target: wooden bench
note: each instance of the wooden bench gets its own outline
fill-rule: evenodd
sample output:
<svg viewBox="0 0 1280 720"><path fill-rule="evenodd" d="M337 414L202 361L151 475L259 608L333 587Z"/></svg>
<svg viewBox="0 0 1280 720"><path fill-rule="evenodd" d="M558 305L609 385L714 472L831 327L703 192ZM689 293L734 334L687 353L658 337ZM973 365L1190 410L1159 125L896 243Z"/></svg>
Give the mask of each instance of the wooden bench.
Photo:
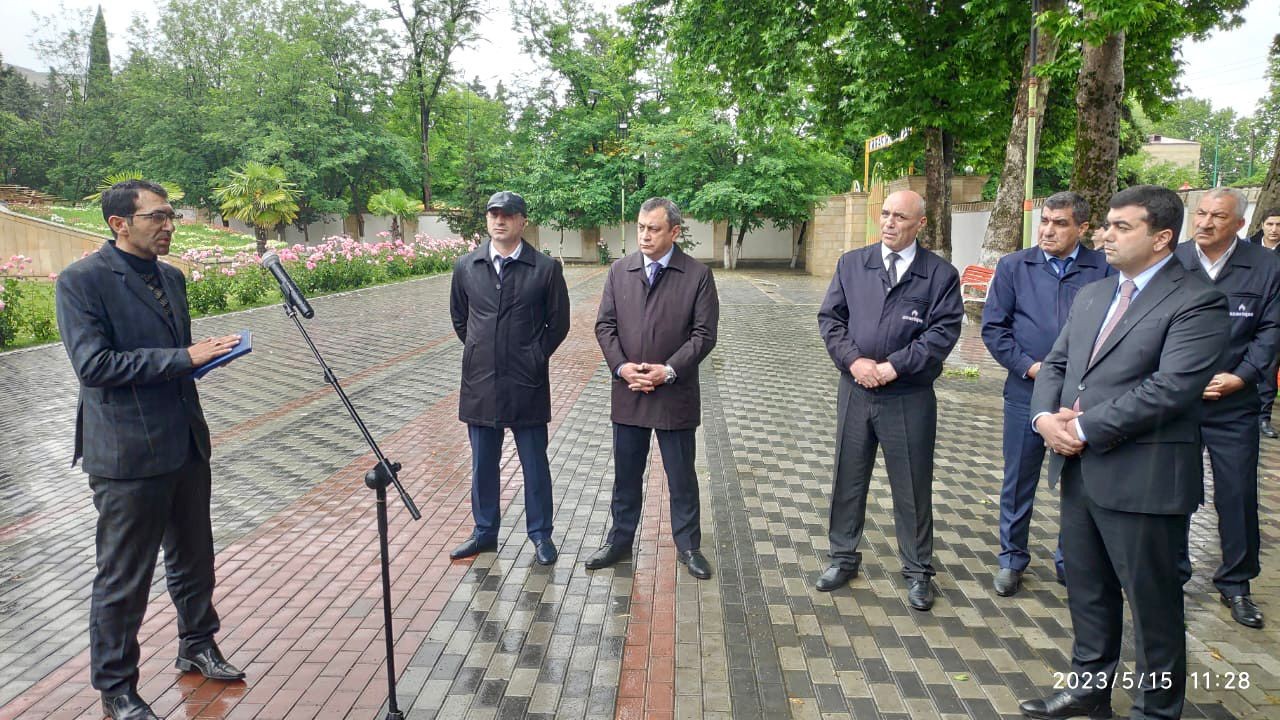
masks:
<svg viewBox="0 0 1280 720"><path fill-rule="evenodd" d="M960 288L963 302L985 303L989 290L989 286L994 274L994 270L980 265L967 265L961 273L961 284Z"/></svg>

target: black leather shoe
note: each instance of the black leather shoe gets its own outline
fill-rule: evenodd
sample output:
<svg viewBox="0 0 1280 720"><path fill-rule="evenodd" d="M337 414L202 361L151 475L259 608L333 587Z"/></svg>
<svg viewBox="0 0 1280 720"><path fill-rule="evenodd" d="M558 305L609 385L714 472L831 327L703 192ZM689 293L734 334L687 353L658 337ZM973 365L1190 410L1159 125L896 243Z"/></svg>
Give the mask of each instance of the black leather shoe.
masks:
<svg viewBox="0 0 1280 720"><path fill-rule="evenodd" d="M1248 594L1229 596L1221 593L1220 598L1222 603L1230 608L1232 618L1238 623L1244 626L1257 629L1264 628L1264 619L1263 614Z"/></svg>
<svg viewBox="0 0 1280 720"><path fill-rule="evenodd" d="M1259 428L1262 435L1270 439L1275 439L1280 438L1280 434L1271 424L1269 420L1264 419L1259 421Z"/></svg>
<svg viewBox="0 0 1280 720"><path fill-rule="evenodd" d="M1105 720L1113 717L1109 695L1086 697L1075 697L1067 691L1063 691L1047 698L1030 700L1022 702L1019 708L1025 717L1041 720L1057 720L1068 718L1086 717L1092 720Z"/></svg>
<svg viewBox="0 0 1280 720"><path fill-rule="evenodd" d="M837 565L831 565L822 573L815 584L815 588L821 592L830 592L847 584L858 575L858 568L847 568Z"/></svg>
<svg viewBox="0 0 1280 720"><path fill-rule="evenodd" d="M450 559L455 560L474 556L482 552L489 551L493 551L497 549L497 543L496 538L491 540L482 540L473 535L450 552Z"/></svg>
<svg viewBox="0 0 1280 720"><path fill-rule="evenodd" d="M605 568L631 556L632 552L632 545L615 545L606 543L585 561L585 569L592 570Z"/></svg>
<svg viewBox="0 0 1280 720"><path fill-rule="evenodd" d="M1022 572L1011 568L1001 568L994 577L993 586L997 595L1004 597L1008 597L1014 595L1019 591Z"/></svg>
<svg viewBox="0 0 1280 720"><path fill-rule="evenodd" d="M102 706L104 714L113 720L158 720L157 716L148 704L144 701L133 691L118 695L103 695L102 700Z"/></svg>
<svg viewBox="0 0 1280 720"><path fill-rule="evenodd" d="M927 611L931 609L935 600L935 594L934 585L932 581L928 579L915 579L909 580L908 587L908 603L913 609L921 611Z"/></svg>
<svg viewBox="0 0 1280 720"><path fill-rule="evenodd" d="M679 562L687 566L690 575L701 580L710 579L712 572L709 562L699 550L695 549L679 553L678 558Z"/></svg>
<svg viewBox="0 0 1280 720"><path fill-rule="evenodd" d="M535 557L538 564L546 566L554 564L558 557L558 552L554 542L549 538L541 540L533 541L535 549Z"/></svg>
<svg viewBox="0 0 1280 720"><path fill-rule="evenodd" d="M175 663L176 668L185 672L195 670L200 672L204 677L214 680L229 681L240 680L245 677L245 673L228 662L222 655L216 646L211 646L197 652L184 655L180 653Z"/></svg>

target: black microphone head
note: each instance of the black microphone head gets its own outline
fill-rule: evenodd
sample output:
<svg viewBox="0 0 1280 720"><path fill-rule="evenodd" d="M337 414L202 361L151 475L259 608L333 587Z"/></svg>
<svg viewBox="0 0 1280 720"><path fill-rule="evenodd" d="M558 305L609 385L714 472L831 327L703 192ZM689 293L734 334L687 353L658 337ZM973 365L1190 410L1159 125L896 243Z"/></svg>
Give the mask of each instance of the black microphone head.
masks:
<svg viewBox="0 0 1280 720"><path fill-rule="evenodd" d="M260 265L264 267L268 267L273 264L279 265L281 261L277 253L274 250L270 250L261 256L260 261Z"/></svg>

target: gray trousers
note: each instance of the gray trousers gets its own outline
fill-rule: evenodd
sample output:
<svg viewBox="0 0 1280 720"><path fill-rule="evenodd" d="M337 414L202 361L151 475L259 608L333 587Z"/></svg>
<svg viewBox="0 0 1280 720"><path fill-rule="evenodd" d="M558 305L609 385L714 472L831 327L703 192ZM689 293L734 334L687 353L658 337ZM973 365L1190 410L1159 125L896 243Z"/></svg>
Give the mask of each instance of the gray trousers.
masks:
<svg viewBox="0 0 1280 720"><path fill-rule="evenodd" d="M933 542L932 484L937 407L933 387L922 387L919 391L895 395L859 387L848 374L842 374L839 386L836 443L836 460L829 523L830 554L833 564L854 570L861 565L861 554L857 549L864 533L867 496L878 446L883 447L893 504L895 529L903 575L910 579L927 579L936 574L932 565Z"/></svg>

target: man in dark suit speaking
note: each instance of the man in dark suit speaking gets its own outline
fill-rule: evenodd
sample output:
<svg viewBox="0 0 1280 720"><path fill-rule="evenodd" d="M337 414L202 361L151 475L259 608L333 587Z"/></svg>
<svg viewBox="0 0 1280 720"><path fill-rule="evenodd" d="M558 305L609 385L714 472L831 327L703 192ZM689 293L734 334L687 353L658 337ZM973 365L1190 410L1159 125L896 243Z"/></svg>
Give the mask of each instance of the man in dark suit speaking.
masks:
<svg viewBox="0 0 1280 720"><path fill-rule="evenodd" d="M1201 503L1203 490L1199 436L1201 392L1214 374L1230 326L1224 295L1188 272L1171 256L1183 219L1183 204L1173 191L1146 184L1127 189L1112 197L1107 219L1096 238L1118 275L1091 284L1079 291L1066 324L1036 377L1031 403L1032 423L1053 453L1049 466L1049 482L1061 481L1061 524L1069 607L1075 635L1072 665L1058 694L1021 703L1023 715L1034 718L1111 717L1110 697L1113 686L1130 689L1135 699L1130 718L1180 718L1185 695L1186 667L1183 596L1177 566L1180 549L1186 546L1185 517ZM1129 598L1136 630L1136 667L1131 671L1119 672L1124 595Z"/></svg>
<svg viewBox="0 0 1280 720"><path fill-rule="evenodd" d="M59 330L80 385L73 463L82 457L99 517L96 536L97 573L93 581L90 622L91 685L101 692L105 714L117 720L145 720L156 716L137 694L139 650L137 635L144 616L159 547L163 545L168 589L177 611L179 644L177 668L198 671L211 679L236 680L245 676L223 658L213 640L220 626L213 604L214 554L210 515L210 437L191 372L231 351L240 340L236 334L192 343L184 277L180 271L156 259L168 253L176 215L162 186L133 179L114 185L102 195L102 210L114 240L70 266L56 279L56 307Z"/></svg>

